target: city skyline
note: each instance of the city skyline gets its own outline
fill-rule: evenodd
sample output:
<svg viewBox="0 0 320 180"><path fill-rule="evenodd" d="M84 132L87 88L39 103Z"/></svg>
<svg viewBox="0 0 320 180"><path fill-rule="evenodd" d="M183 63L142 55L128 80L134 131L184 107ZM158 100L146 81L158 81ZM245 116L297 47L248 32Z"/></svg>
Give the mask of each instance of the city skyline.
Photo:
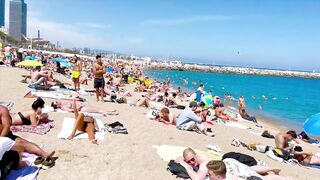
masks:
<svg viewBox="0 0 320 180"><path fill-rule="evenodd" d="M320 29L318 21L320 9L320 2L315 0L299 1L291 1L287 0L279 1L274 0L266 1L251 0L243 2L232 0L227 2L215 0L209 1L186 1L177 0L171 1L167 0L161 1L141 1L137 2L127 1L96 1L92 3L84 0L72 1L67 1L62 4L52 0L28 0L28 33L29 37L37 37L37 30L41 30L41 37L49 40L53 43L58 41L63 47L70 48L76 47L81 48L87 47L108 50L132 55L177 59L189 62L238 66L242 66L319 71L320 67L315 62L320 59L320 55L317 52L320 46Z"/></svg>

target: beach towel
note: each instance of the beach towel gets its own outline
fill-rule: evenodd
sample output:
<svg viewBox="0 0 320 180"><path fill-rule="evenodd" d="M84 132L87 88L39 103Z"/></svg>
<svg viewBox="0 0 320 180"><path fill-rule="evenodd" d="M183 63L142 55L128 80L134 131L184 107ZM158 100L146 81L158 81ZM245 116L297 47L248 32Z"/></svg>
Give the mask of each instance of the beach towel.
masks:
<svg viewBox="0 0 320 180"><path fill-rule="evenodd" d="M59 92L53 91L55 92L36 91L30 91L23 97L28 98L33 98L37 97L48 98L54 99L69 100L73 100L74 96L71 94L63 94L63 92ZM77 100L80 101L84 101L85 99L78 97L77 96Z"/></svg>
<svg viewBox="0 0 320 180"><path fill-rule="evenodd" d="M238 128L243 129L249 129L251 128L247 126L236 122L226 122L225 124L226 126Z"/></svg>
<svg viewBox="0 0 320 180"><path fill-rule="evenodd" d="M22 161L29 165L28 166L21 168L17 170L11 170L11 172L7 175L6 180L36 180L37 178L38 173L40 169L36 167L32 166L33 163L37 157L38 156L31 154L27 153L23 152L25 153L22 153Z"/></svg>
<svg viewBox="0 0 320 180"><path fill-rule="evenodd" d="M57 136L59 138L63 139L67 139L70 135L74 126L75 120L74 118L69 118L65 117L63 121L61 130ZM104 138L104 125L101 120L97 119L96 120L99 130L98 132L95 132L95 138L101 140L105 139ZM80 131L77 131L75 137L73 138L78 139L83 139L88 138L88 134L84 132Z"/></svg>
<svg viewBox="0 0 320 180"><path fill-rule="evenodd" d="M66 111L59 109L54 109L54 108L50 106L46 106L46 104L42 110L43 113L55 112L60 113L74 113L72 112ZM86 116L106 116L106 115L99 113L93 113L83 112L79 111L79 113L82 113Z"/></svg>
<svg viewBox="0 0 320 180"><path fill-rule="evenodd" d="M47 123L40 123L40 124L36 126L28 125L11 125L10 130L13 132L26 132L38 134L42 135L45 134L50 131L50 129L54 127L54 123L55 122L51 121Z"/></svg>
<svg viewBox="0 0 320 180"><path fill-rule="evenodd" d="M178 146L164 145L153 145L152 147L156 149L157 151L157 153L164 161L169 162L170 160L174 160L180 156L184 155L183 154L183 151L187 148L185 147ZM201 154L209 157L213 159L214 160L221 160L222 156L222 154L210 150L208 151L201 151L196 149L193 149L197 154Z"/></svg>

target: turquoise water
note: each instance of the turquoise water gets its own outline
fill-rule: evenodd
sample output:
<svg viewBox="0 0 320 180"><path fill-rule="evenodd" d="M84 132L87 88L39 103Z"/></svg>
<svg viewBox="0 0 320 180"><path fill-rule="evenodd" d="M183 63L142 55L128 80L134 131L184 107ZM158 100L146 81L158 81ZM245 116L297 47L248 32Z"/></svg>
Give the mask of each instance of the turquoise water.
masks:
<svg viewBox="0 0 320 180"><path fill-rule="evenodd" d="M244 94L248 113L257 116L262 116L270 119L276 123L297 130L301 130L303 122L310 116L320 112L320 79L291 78L285 77L264 76L235 74L221 74L213 73L195 72L173 71L148 71L145 73L155 79L164 80L168 75L177 88L178 86L190 92L194 92L197 88L201 80L204 85L206 91L212 90L214 95L218 95L223 98L225 94L230 94L237 99ZM187 80L189 84L185 84L182 78ZM236 106L236 100L232 103L232 105ZM196 84L196 86L192 86L192 84Z"/></svg>

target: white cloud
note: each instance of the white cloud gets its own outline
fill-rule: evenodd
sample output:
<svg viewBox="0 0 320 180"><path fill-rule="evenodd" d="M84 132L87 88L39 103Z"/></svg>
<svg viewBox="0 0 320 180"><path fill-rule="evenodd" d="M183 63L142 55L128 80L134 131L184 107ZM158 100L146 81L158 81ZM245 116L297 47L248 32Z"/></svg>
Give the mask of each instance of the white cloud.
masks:
<svg viewBox="0 0 320 180"><path fill-rule="evenodd" d="M179 18L171 19L152 19L146 20L141 24L145 25L149 25L166 26L170 26L179 25L196 23L214 21L233 20L241 18L238 16L232 16L214 15L206 15L204 16L196 16Z"/></svg>
<svg viewBox="0 0 320 180"><path fill-rule="evenodd" d="M40 30L41 34L42 37L51 41L54 43L57 41L64 46L69 47L98 47L103 45L103 40L97 36L96 35L84 33L80 32L77 28L68 24L47 21L45 20L39 19L36 17L29 17L28 20L28 36L31 37L36 37L37 35L37 31Z"/></svg>

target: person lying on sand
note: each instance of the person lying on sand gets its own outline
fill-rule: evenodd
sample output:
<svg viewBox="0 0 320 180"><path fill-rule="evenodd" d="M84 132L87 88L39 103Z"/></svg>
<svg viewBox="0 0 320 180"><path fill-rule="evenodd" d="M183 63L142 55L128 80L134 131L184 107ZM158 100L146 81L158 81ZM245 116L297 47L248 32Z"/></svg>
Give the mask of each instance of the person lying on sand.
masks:
<svg viewBox="0 0 320 180"><path fill-rule="evenodd" d="M193 131L194 130L199 131L205 135L213 137L215 135L211 132L208 132L202 121L201 117L198 116L194 113L196 112L198 108L198 104L195 102L191 102L189 106L189 108L184 109L177 120L176 125L177 129L189 131Z"/></svg>
<svg viewBox="0 0 320 180"><path fill-rule="evenodd" d="M23 111L24 112L19 112L13 116L12 123L12 125L31 125L35 126L39 124L41 118L42 112L42 108L43 108L45 103L43 99L41 98L37 98L37 100L33 102L31 110Z"/></svg>
<svg viewBox="0 0 320 180"><path fill-rule="evenodd" d="M206 178L208 171L206 164L211 160L209 157L204 156L197 154L196 154L194 150L190 148L186 148L183 152L183 156L182 157L178 157L175 161L176 163L180 163L186 170L188 175L189 175L192 180L203 180Z"/></svg>
<svg viewBox="0 0 320 180"><path fill-rule="evenodd" d="M94 134L97 128L97 124L95 119L94 118L90 116L86 116L82 113L79 114L75 98L73 101L73 108L75 119L75 123L72 132L68 138L70 140L74 138L77 130L85 132L87 132L89 140L94 144L97 144L97 140L95 138L95 134Z"/></svg>
<svg viewBox="0 0 320 180"><path fill-rule="evenodd" d="M305 165L320 165L320 158L316 156L311 152L303 152L302 147L298 146L297 145L294 149L293 154L294 154L293 158L299 161L299 162L304 164Z"/></svg>
<svg viewBox="0 0 320 180"><path fill-rule="evenodd" d="M165 107L161 109L159 114L160 115L156 117L156 121L157 120L160 122L162 122L166 124L171 124L175 125L176 123L176 119L175 115L171 112L170 112L168 108Z"/></svg>
<svg viewBox="0 0 320 180"><path fill-rule="evenodd" d="M36 70L32 72L31 75L31 80L33 85L40 85L42 84L46 86L47 84L48 86L48 73L44 71L44 72L41 71L41 67L39 66L38 66L34 69Z"/></svg>
<svg viewBox="0 0 320 180"><path fill-rule="evenodd" d="M118 115L119 113L115 110L108 111L102 110L92 106L87 106L82 103L76 101L77 112L78 111L79 111L83 113L96 113L104 115ZM74 110L73 103L67 102L68 103L63 103L59 101L54 101L51 103L51 107L53 107L55 109L60 109L64 111L73 112Z"/></svg>
<svg viewBox="0 0 320 180"><path fill-rule="evenodd" d="M226 109L223 107L216 107L215 112L215 116L223 120L227 120L238 121L223 111Z"/></svg>
<svg viewBox="0 0 320 180"><path fill-rule="evenodd" d="M48 157L52 157L54 155L55 151L49 152L47 152L42 149L37 145L13 134L10 130L11 120L12 119L7 108L5 107L0 105L0 136L3 137L7 137L14 141L19 145L21 145L24 149L25 152L46 158Z"/></svg>
<svg viewBox="0 0 320 180"><path fill-rule="evenodd" d="M206 167L208 170L208 175L210 180L225 180L248 179L250 179L248 178L260 180L258 179L265 180L281 180L292 179L288 177L279 176L280 169L274 168L270 168L262 166L252 166L250 167L234 159L226 158L228 159L220 160L213 160L209 161L206 165ZM270 172L274 172L276 174L267 174ZM264 176L260 175L263 174Z"/></svg>
<svg viewBox="0 0 320 180"><path fill-rule="evenodd" d="M253 121L251 122L257 123L257 121L255 117L253 116L251 116L247 113L246 113L245 109L242 109L240 112L240 116L244 119L245 119L249 121Z"/></svg>
<svg viewBox="0 0 320 180"><path fill-rule="evenodd" d="M291 130L292 131L289 131L285 133L278 133L275 137L275 144L278 149L280 149L284 150L288 152L291 152L293 148L292 146L289 146L289 141L295 140L297 137L296 132Z"/></svg>

